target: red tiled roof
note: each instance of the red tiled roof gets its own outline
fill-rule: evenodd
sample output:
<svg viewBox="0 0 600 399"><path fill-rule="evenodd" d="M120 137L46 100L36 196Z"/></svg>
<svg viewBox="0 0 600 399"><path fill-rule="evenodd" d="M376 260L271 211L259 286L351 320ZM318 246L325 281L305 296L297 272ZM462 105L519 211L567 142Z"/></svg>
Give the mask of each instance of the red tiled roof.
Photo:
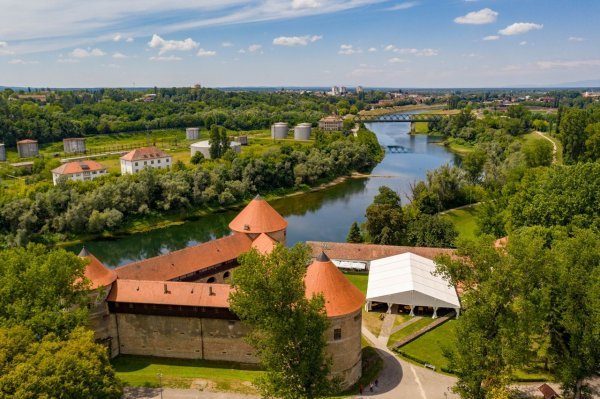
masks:
<svg viewBox="0 0 600 399"><path fill-rule="evenodd" d="M38 143L38 141L36 140L29 139L25 139L23 140L17 141L17 144L26 143Z"/></svg>
<svg viewBox="0 0 600 399"><path fill-rule="evenodd" d="M340 316L352 313L361 308L365 300L365 295L353 285L322 251L320 256L309 266L305 277L306 297L310 299L316 294L322 293L325 300L325 308L328 317L333 317Z"/></svg>
<svg viewBox="0 0 600 399"><path fill-rule="evenodd" d="M96 289L100 287L106 287L111 285L117 278L117 274L114 270L107 267L102 263L84 247L81 251L78 256L85 259L89 260L85 270L85 277L91 281L91 288Z"/></svg>
<svg viewBox="0 0 600 399"><path fill-rule="evenodd" d="M507 236L497 239L494 243L494 247L498 249L500 248L504 248L507 246L508 242L508 236Z"/></svg>
<svg viewBox="0 0 600 399"><path fill-rule="evenodd" d="M262 233L252 242L252 247L262 254L267 254L271 253L278 241L272 239L268 234Z"/></svg>
<svg viewBox="0 0 600 399"><path fill-rule="evenodd" d="M81 173L85 172L92 171L106 170L108 168L101 164L91 160L82 160L80 161L68 162L52 170L52 174L53 173L64 175L70 174Z"/></svg>
<svg viewBox="0 0 600 399"><path fill-rule="evenodd" d="M156 147L144 147L135 149L126 154L119 159L123 160L130 161L138 160L155 159L159 158L170 157L170 155Z"/></svg>
<svg viewBox="0 0 600 399"><path fill-rule="evenodd" d="M108 302L134 303L164 305L191 306L225 308L229 307L228 299L232 288L226 284L188 283L190 282L169 282L136 280L118 279L112 289L107 299Z"/></svg>
<svg viewBox="0 0 600 399"><path fill-rule="evenodd" d="M311 248L312 256L317 257L325 247L325 249L330 258L338 260L355 260L370 261L409 252L419 255L432 260L437 256L442 254L446 254L450 255L454 254L454 250L447 248L414 247L404 246L394 246L370 244L337 243L333 242L319 242L307 241L307 245Z"/></svg>
<svg viewBox="0 0 600 399"><path fill-rule="evenodd" d="M234 234L225 237L175 251L166 254L125 265L115 269L120 279L166 281L231 260L235 259L241 254L251 249L252 240L246 234Z"/></svg>
<svg viewBox="0 0 600 399"><path fill-rule="evenodd" d="M229 225L230 230L245 233L266 233L278 231L285 229L289 223L273 208L263 199L258 195L235 217Z"/></svg>

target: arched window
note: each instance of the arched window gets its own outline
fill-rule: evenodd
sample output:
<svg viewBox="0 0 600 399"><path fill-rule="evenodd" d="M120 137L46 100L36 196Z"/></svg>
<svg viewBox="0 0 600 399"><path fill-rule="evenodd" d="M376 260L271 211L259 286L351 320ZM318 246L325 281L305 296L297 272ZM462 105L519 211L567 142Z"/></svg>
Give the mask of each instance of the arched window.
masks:
<svg viewBox="0 0 600 399"><path fill-rule="evenodd" d="M207 283L214 283L216 281L215 277L210 277L209 279L208 277Z"/></svg>
<svg viewBox="0 0 600 399"><path fill-rule="evenodd" d="M230 277L230 273L231 272L227 271L223 274L223 279L225 280L229 278Z"/></svg>

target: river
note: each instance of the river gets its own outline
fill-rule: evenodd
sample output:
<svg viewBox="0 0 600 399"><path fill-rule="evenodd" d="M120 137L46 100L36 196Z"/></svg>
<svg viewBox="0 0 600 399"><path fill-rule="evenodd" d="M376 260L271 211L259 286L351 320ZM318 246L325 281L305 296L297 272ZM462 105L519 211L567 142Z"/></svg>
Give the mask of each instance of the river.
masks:
<svg viewBox="0 0 600 399"><path fill-rule="evenodd" d="M425 177L427 170L434 169L444 164L455 162L456 156L440 145L435 143L437 139L422 135L412 136L408 134L411 126L407 123L375 123L366 126L375 133L383 146L396 145L411 149L409 153L387 153L382 162L372 171L372 175L386 177L373 177L361 179L349 179L345 182L323 190L272 201L271 205L286 218L289 223L287 237L288 245L306 241L344 241L350 226L354 221L363 222L365 210L372 201L381 185L387 185L401 194L402 201L406 203L411 184ZM238 212L230 211L211 215L178 225L109 240L96 240L85 244L87 248L105 264L114 267L200 243L229 234L228 224ZM80 248L69 248L78 252Z"/></svg>

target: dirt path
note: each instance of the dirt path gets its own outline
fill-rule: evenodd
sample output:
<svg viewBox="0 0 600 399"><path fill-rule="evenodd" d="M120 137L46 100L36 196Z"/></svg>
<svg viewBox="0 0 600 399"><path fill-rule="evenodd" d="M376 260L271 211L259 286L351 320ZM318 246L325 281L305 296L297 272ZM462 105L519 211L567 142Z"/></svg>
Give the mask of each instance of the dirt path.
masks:
<svg viewBox="0 0 600 399"><path fill-rule="evenodd" d="M553 155L552 164L556 164L557 162L557 147L556 142L543 133L539 131L535 131L536 134L542 137L550 142L553 146Z"/></svg>

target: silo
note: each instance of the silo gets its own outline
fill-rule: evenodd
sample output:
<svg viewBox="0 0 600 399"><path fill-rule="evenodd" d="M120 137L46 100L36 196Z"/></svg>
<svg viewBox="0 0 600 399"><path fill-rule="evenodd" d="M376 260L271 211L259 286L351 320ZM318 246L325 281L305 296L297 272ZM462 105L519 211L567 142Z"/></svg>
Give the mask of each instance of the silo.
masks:
<svg viewBox="0 0 600 399"><path fill-rule="evenodd" d="M1 143L0 144L0 161L6 161L6 151L5 144Z"/></svg>
<svg viewBox="0 0 600 399"><path fill-rule="evenodd" d="M199 137L199 128L197 127L188 127L190 128L186 128L186 139L189 140L197 140Z"/></svg>
<svg viewBox="0 0 600 399"><path fill-rule="evenodd" d="M274 139L283 139L287 138L289 130L288 125L287 123L283 122L278 122L274 124L273 123L271 130L273 140Z"/></svg>
<svg viewBox="0 0 600 399"><path fill-rule="evenodd" d="M312 126L310 123L299 123L294 129L294 140L309 140L311 132Z"/></svg>
<svg viewBox="0 0 600 399"><path fill-rule="evenodd" d="M67 153L83 153L86 151L85 140L84 138L64 138L63 141L64 152Z"/></svg>
<svg viewBox="0 0 600 399"><path fill-rule="evenodd" d="M191 156L193 156L198 152L202 153L205 159L211 159L210 150L210 144L208 140L204 140L206 141L201 141L190 145L191 152Z"/></svg>
<svg viewBox="0 0 600 399"><path fill-rule="evenodd" d="M19 157L24 158L33 157L37 156L39 152L38 149L38 144L37 140L32 140L28 139L26 140L22 140L17 142L17 146Z"/></svg>

